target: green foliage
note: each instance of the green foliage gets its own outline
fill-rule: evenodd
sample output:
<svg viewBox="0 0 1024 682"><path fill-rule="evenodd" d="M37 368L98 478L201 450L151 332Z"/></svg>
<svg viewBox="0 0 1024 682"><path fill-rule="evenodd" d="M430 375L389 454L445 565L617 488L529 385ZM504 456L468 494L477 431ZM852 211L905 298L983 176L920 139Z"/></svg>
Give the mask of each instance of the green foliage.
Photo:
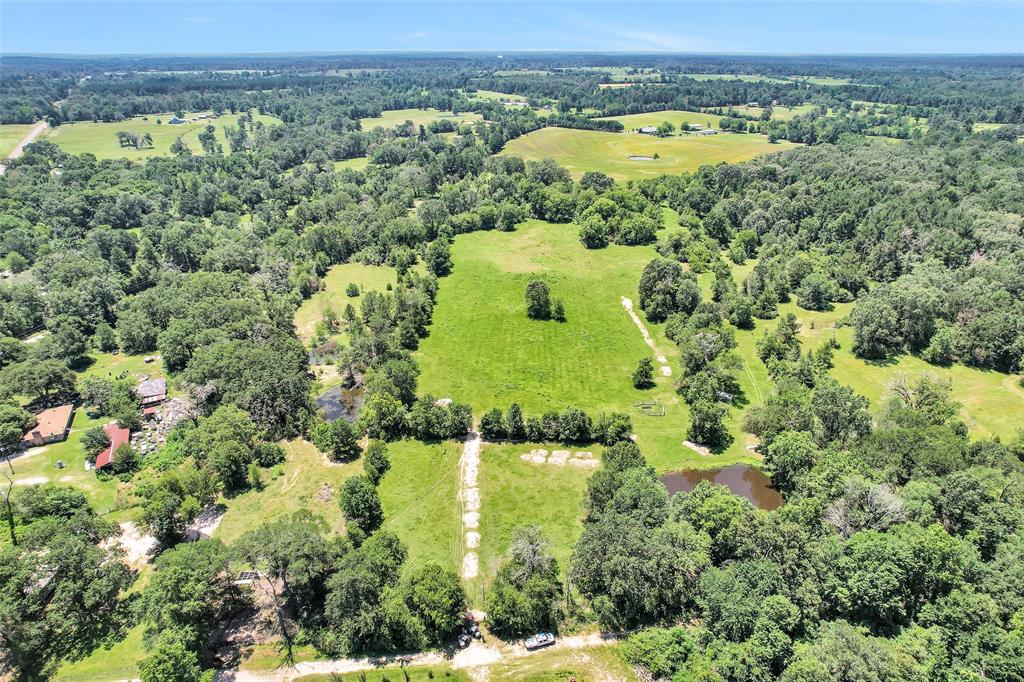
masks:
<svg viewBox="0 0 1024 682"><path fill-rule="evenodd" d="M383 441L374 441L369 444L363 456L363 467L367 477L375 486L378 485L381 479L391 466L386 445Z"/></svg>
<svg viewBox="0 0 1024 682"><path fill-rule="evenodd" d="M545 281L536 279L530 281L526 289L525 295L527 316L532 319L544 320L552 318L551 304L549 287Z"/></svg>
<svg viewBox="0 0 1024 682"><path fill-rule="evenodd" d="M648 356L640 360L636 369L632 375L632 381L634 388L641 389L647 388L653 385L653 376L654 372L653 361Z"/></svg>
<svg viewBox="0 0 1024 682"><path fill-rule="evenodd" d="M365 476L356 476L346 480L339 494L339 505L346 519L354 523L365 532L369 533L377 529L383 521L383 512L380 500L373 482Z"/></svg>

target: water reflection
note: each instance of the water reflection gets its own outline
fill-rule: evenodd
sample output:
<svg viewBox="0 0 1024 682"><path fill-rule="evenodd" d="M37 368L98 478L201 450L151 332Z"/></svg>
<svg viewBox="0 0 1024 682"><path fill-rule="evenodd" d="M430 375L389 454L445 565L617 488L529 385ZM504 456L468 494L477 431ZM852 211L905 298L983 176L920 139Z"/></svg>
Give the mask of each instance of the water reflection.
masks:
<svg viewBox="0 0 1024 682"><path fill-rule="evenodd" d="M690 491L703 480L726 486L735 494L746 498L759 508L771 511L781 506L784 502L782 497L771 485L770 479L758 469L745 464L738 464L716 469L685 470L664 475L660 478L671 496L680 491Z"/></svg>
<svg viewBox="0 0 1024 682"><path fill-rule="evenodd" d="M350 389L345 389L340 386L335 386L320 394L316 399L316 406L324 412L326 422L331 422L343 418L351 422L355 421L358 416L363 400L364 391L362 387Z"/></svg>

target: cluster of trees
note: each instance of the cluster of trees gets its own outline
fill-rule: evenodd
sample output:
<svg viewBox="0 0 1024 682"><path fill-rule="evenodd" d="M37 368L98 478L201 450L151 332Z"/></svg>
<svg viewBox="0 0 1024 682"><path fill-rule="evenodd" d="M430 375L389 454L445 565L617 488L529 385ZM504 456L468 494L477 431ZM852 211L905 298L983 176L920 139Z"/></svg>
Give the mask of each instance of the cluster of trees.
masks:
<svg viewBox="0 0 1024 682"><path fill-rule="evenodd" d="M643 195L631 190L612 187L613 181L599 172L590 172L581 179L579 187L601 191L600 196L579 212L574 221L579 224L580 241L588 248L602 248L609 243L636 245L655 242L655 234L662 226L662 208L651 202Z"/></svg>
<svg viewBox="0 0 1024 682"><path fill-rule="evenodd" d="M629 439L632 431L631 417L623 413L601 413L595 419L579 408L569 407L560 412L552 411L545 412L539 417L524 417L519 403L512 403L505 413L499 408L492 408L482 415L480 424L483 437L490 441L510 441L584 443L596 442L608 445Z"/></svg>
<svg viewBox="0 0 1024 682"><path fill-rule="evenodd" d="M553 319L557 321L565 321L565 311L563 302L559 299L552 299L550 295L550 289L546 281L542 279L532 279L527 286L525 292L526 314L530 319L545 320Z"/></svg>
<svg viewBox="0 0 1024 682"><path fill-rule="evenodd" d="M118 131L116 135L118 140L119 146L124 147L133 147L137 149L149 148L153 148L153 140L152 135L148 132L142 135L133 132L123 131Z"/></svg>

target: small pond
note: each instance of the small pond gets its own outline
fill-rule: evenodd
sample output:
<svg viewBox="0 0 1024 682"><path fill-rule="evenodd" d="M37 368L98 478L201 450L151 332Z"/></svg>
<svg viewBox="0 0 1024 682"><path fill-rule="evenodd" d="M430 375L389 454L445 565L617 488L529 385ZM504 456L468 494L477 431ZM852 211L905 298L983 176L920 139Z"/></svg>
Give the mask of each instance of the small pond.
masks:
<svg viewBox="0 0 1024 682"><path fill-rule="evenodd" d="M716 469L692 469L666 474L660 478L671 496L680 491L691 491L701 480L726 486L735 494L746 498L759 508L769 510L778 509L784 502L782 496L771 485L770 479L758 469L745 464L738 464Z"/></svg>
<svg viewBox="0 0 1024 682"><path fill-rule="evenodd" d="M340 386L335 386L325 391L318 396L315 401L318 408L324 412L326 421L331 422L343 418L353 423L358 416L363 400L364 389L361 387L346 389Z"/></svg>
<svg viewBox="0 0 1024 682"><path fill-rule="evenodd" d="M629 156L629 160L634 161L653 161L654 157L650 156L640 155L633 155Z"/></svg>

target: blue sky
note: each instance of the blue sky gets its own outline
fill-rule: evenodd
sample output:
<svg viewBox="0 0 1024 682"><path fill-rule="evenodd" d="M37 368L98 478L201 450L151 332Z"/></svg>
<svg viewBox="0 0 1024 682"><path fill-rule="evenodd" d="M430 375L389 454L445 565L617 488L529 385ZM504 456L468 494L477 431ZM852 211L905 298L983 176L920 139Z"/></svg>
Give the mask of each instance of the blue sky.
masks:
<svg viewBox="0 0 1024 682"><path fill-rule="evenodd" d="M776 53L1024 53L1024 0L977 1L959 0L864 1L822 0L779 2L773 0L633 1L424 1L419 2L326 0L315 2L248 1L178 2L143 0L113 2L29 0L0 0L0 51L7 53L220 53L397 50L546 50Z"/></svg>

